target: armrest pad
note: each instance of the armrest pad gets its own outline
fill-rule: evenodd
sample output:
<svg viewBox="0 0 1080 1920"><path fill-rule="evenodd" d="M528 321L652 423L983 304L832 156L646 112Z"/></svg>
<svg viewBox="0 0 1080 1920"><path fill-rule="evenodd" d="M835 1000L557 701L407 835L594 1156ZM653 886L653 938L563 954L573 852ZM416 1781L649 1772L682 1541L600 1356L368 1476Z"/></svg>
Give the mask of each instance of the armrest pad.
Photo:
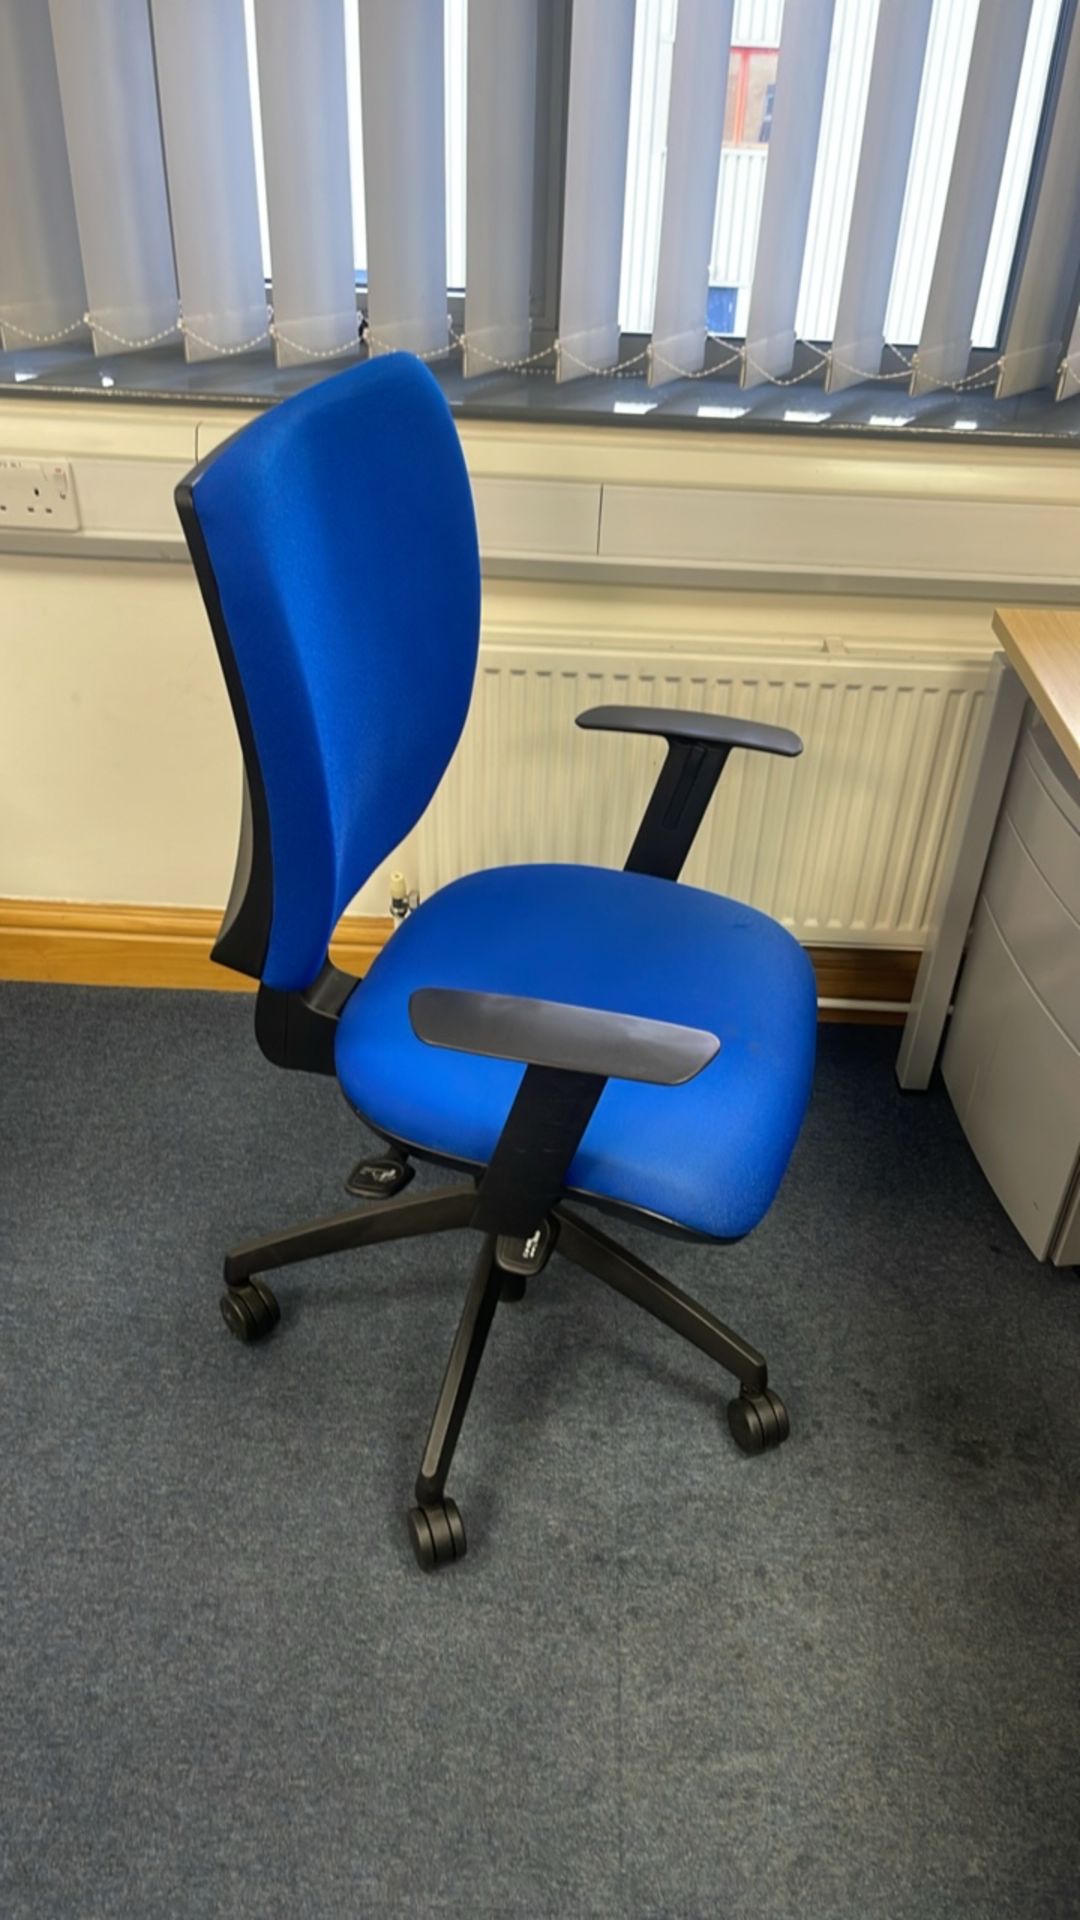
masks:
<svg viewBox="0 0 1080 1920"><path fill-rule="evenodd" d="M714 747L739 747L795 757L803 751L803 744L798 735L784 728L734 717L650 707L613 705L589 709L577 716L576 724L583 728L658 735L668 740Z"/></svg>
<svg viewBox="0 0 1080 1920"><path fill-rule="evenodd" d="M718 1037L703 1030L623 1014L530 998L442 988L431 988L414 991L408 1004L413 1031L427 1044L544 1067L670 1086L683 1084L700 1072L720 1050Z"/></svg>

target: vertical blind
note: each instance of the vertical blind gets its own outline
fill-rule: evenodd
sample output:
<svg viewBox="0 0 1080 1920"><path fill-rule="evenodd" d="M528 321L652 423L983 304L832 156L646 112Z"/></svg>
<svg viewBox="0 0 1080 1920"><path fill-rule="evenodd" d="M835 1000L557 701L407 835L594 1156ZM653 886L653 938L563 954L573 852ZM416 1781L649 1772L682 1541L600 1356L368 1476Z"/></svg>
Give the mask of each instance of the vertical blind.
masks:
<svg viewBox="0 0 1080 1920"><path fill-rule="evenodd" d="M280 365L302 362L312 353L341 351L352 346L356 336L353 227L344 15L339 0L306 0L302 11L293 0L255 0L256 57L267 210L267 247L272 262L276 353Z"/></svg>
<svg viewBox="0 0 1080 1920"><path fill-rule="evenodd" d="M19 346L27 336L47 340L79 330L87 299L66 150L55 54L47 8L21 5L18 0L0 0L0 340L6 350Z"/></svg>
<svg viewBox="0 0 1080 1920"><path fill-rule="evenodd" d="M538 0L470 0L467 60L467 168L464 370L467 376L490 371L493 365L528 359L531 331L532 214L534 182Z"/></svg>
<svg viewBox="0 0 1080 1920"><path fill-rule="evenodd" d="M808 162L816 152L829 60L834 0L799 0L785 7L777 68L772 128L751 291L743 375L744 385L790 373L795 343L795 318L809 218L814 169Z"/></svg>
<svg viewBox="0 0 1080 1920"><path fill-rule="evenodd" d="M618 301L630 107L635 7L634 0L593 0L591 5L574 7L570 67L557 368L559 380L571 379L611 364L618 357L619 335Z"/></svg>
<svg viewBox="0 0 1080 1920"><path fill-rule="evenodd" d="M361 80L368 249L369 317L375 351L405 349L422 354L445 345L447 328L443 11L423 0L359 0Z"/></svg>
<svg viewBox="0 0 1080 1920"><path fill-rule="evenodd" d="M1066 393L1075 368L1074 347L1077 330L1077 248L1080 243L1080 13L1074 18L1058 80L1053 117L1036 194L1034 212L1020 261L1015 300L1007 329L998 380L998 395L1004 396L1036 388L1053 379L1059 358L1059 344L1063 331L1071 326L1069 349L1060 371L1060 392Z"/></svg>
<svg viewBox="0 0 1080 1920"><path fill-rule="evenodd" d="M962 379L969 360L976 310L1010 134L1010 106L1015 99L1030 26L1031 0L983 0L978 15L938 242L919 343L914 390L931 390L939 383Z"/></svg>
<svg viewBox="0 0 1080 1920"><path fill-rule="evenodd" d="M176 330L178 295L160 129L151 22L146 0L51 0L49 8L80 249L95 350L107 353L147 339L166 338ZM8 0L9 6L25 5L25 0Z"/></svg>
<svg viewBox="0 0 1080 1920"><path fill-rule="evenodd" d="M726 73L734 0L680 0L673 54L669 100L669 127L661 220L661 235L649 376L652 384L701 369L705 357L709 250L726 106L726 89L717 84L717 76Z"/></svg>
<svg viewBox="0 0 1080 1920"><path fill-rule="evenodd" d="M461 352L466 378L520 365L553 369L560 381L631 368L657 386L732 362L745 385L815 376L833 390L878 377L924 392L991 384L1003 396L1053 384L1062 399L1080 390L1080 29L1077 0L573 0L565 76L541 58L552 0L46 0L0 0L0 342L5 350L65 340L105 355L175 341L191 359L272 348L281 364L357 354L362 313L370 351ZM557 274L557 338L536 347L534 264L547 259ZM552 177L561 180L556 246L538 241L538 211L553 206ZM549 163L553 86L563 87L556 176ZM450 327L448 290L464 287L464 327ZM981 365L971 356L989 337L998 344Z"/></svg>
<svg viewBox="0 0 1080 1920"><path fill-rule="evenodd" d="M153 0L151 13L163 149L166 161L171 224L180 302L187 321L184 343L189 358L200 359L224 350L237 350L266 332L266 303L259 242L258 207L243 0Z"/></svg>
<svg viewBox="0 0 1080 1920"><path fill-rule="evenodd" d="M881 0L870 67L868 91L828 372L829 389L837 391L858 381L861 369L880 365L886 342L886 319L931 17L931 0Z"/></svg>

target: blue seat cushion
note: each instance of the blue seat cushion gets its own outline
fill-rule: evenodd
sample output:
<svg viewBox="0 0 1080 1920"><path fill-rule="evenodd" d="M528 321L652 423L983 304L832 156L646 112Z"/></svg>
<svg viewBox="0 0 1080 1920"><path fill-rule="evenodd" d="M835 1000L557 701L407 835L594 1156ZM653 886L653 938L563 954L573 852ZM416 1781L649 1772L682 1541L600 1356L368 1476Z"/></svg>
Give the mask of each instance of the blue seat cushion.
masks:
<svg viewBox="0 0 1080 1920"><path fill-rule="evenodd" d="M810 1093L816 1034L814 970L800 945L777 922L731 899L650 876L581 866L531 865L481 871L453 883L431 897L398 928L346 1005L337 1035L337 1072L348 1101L375 1129L401 1142L452 1160L487 1163L523 1075L522 1065L427 1046L412 1031L407 1004L414 989L437 986L530 996L671 1021L712 1031L722 1042L715 1058L695 1079L677 1088L609 1080L570 1169L568 1185L575 1192L647 1211L694 1233L728 1240L752 1229L771 1205L794 1145Z"/></svg>

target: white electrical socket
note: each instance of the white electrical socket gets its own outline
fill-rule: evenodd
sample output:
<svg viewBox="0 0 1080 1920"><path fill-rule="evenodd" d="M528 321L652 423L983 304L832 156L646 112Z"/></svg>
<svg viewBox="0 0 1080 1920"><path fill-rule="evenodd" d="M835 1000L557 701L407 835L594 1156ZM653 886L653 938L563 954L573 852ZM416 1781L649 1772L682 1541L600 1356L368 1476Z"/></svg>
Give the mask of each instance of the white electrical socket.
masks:
<svg viewBox="0 0 1080 1920"><path fill-rule="evenodd" d="M0 455L0 534L12 528L35 529L43 532L79 529L80 519L69 462L58 460L41 460Z"/></svg>

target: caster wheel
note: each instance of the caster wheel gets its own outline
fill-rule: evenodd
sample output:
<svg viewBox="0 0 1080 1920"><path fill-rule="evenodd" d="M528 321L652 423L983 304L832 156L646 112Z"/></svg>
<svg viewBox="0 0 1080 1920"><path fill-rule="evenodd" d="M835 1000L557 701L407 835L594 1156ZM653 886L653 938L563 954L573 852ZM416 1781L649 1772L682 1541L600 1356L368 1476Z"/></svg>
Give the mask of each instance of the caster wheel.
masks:
<svg viewBox="0 0 1080 1920"><path fill-rule="evenodd" d="M728 1404L728 1421L731 1432L740 1449L749 1454L757 1454L781 1444L789 1436L790 1426L787 1410L778 1394L769 1387L760 1395L742 1394Z"/></svg>
<svg viewBox="0 0 1080 1920"><path fill-rule="evenodd" d="M453 1500L445 1499L436 1505L412 1507L408 1515L410 1535L418 1564L422 1570L429 1572L463 1558L466 1552L465 1530L458 1508Z"/></svg>
<svg viewBox="0 0 1080 1920"><path fill-rule="evenodd" d="M221 1312L226 1325L234 1337L246 1343L253 1343L264 1338L271 1333L280 1320L280 1310L275 1297L265 1282L258 1278L254 1278L243 1285L230 1289L220 1299Z"/></svg>

